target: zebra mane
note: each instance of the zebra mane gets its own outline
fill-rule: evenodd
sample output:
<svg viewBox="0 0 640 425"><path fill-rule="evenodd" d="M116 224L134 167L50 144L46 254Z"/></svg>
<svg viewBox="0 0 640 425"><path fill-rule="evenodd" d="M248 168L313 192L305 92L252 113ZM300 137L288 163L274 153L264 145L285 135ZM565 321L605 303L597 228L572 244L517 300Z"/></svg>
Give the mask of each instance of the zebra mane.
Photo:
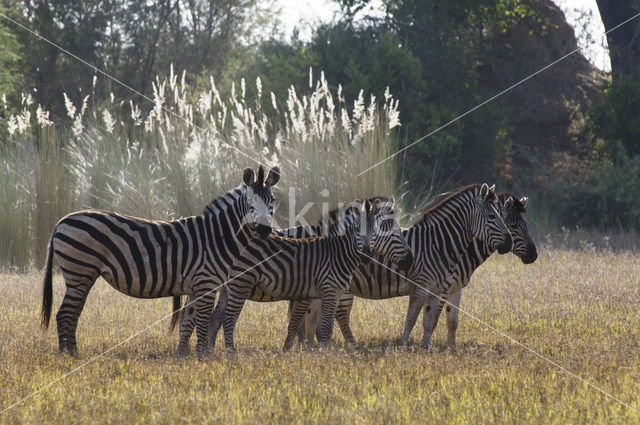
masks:
<svg viewBox="0 0 640 425"><path fill-rule="evenodd" d="M341 213L343 212L342 219L352 214L355 207L352 206L335 208L319 219L318 225L322 225L326 223L332 225L338 222L341 217ZM373 208L372 213L376 214L378 210L378 203L384 203L389 201L389 197L385 196L375 196L370 198L360 199L356 199L351 203L360 202L369 201Z"/></svg>
<svg viewBox="0 0 640 425"><path fill-rule="evenodd" d="M217 215L223 211L227 210L231 206L236 203L239 198L245 193L248 187L244 184L241 185L216 198L215 198L206 205L203 212L204 215Z"/></svg>
<svg viewBox="0 0 640 425"><path fill-rule="evenodd" d="M275 233L271 233L269 236L270 239L293 242L298 243L309 243L322 238L327 238L327 236L321 235L312 236L300 238L291 237Z"/></svg>
<svg viewBox="0 0 640 425"><path fill-rule="evenodd" d="M472 191L477 191L479 194L479 190L483 184L475 183L477 184L473 184L459 188L454 192L447 196L443 198L435 205L423 211L422 217L417 220L412 226L426 222L430 215L431 215L437 210L443 207L443 205L447 203L453 199L460 196ZM497 197L494 199L497 200Z"/></svg>

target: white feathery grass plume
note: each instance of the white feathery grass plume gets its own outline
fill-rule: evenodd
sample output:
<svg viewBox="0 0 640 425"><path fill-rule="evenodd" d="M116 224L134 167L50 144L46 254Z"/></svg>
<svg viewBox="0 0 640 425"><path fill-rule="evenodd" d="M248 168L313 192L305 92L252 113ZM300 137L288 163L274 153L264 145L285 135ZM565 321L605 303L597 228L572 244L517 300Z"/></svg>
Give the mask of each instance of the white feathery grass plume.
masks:
<svg viewBox="0 0 640 425"><path fill-rule="evenodd" d="M309 87L310 89L313 88L313 69L311 66L309 69Z"/></svg>
<svg viewBox="0 0 640 425"><path fill-rule="evenodd" d="M42 127L52 126L55 123L49 118L50 114L49 111L45 110L41 105L38 105L36 112L36 117L38 124Z"/></svg>
<svg viewBox="0 0 640 425"><path fill-rule="evenodd" d="M29 111L25 108L24 110L23 108L22 114L17 116L17 118L18 132L21 134L25 133L30 126L31 120L31 112Z"/></svg>
<svg viewBox="0 0 640 425"><path fill-rule="evenodd" d="M7 123L8 125L8 131L11 136L13 136L16 132L18 128L17 121L16 117L14 115L10 115L10 116Z"/></svg>
<svg viewBox="0 0 640 425"><path fill-rule="evenodd" d="M157 78L156 81L152 83L152 87L154 103L154 108L149 114L149 118L151 118L151 124L152 126L154 121L157 121L159 125L163 123L163 106L165 102L165 98L166 80L161 82Z"/></svg>
<svg viewBox="0 0 640 425"><path fill-rule="evenodd" d="M67 111L67 114L72 120L75 116L76 112L76 108L73 104L73 103L69 98L66 93L67 92L63 92L64 101L65 107Z"/></svg>
<svg viewBox="0 0 640 425"><path fill-rule="evenodd" d="M112 116L108 109L104 108L102 112L102 117L105 127L106 132L110 134L113 134L114 129L115 125L115 121Z"/></svg>
<svg viewBox="0 0 640 425"><path fill-rule="evenodd" d="M7 101L6 93L3 93L1 98L2 100L3 106L5 110L8 108Z"/></svg>
<svg viewBox="0 0 640 425"><path fill-rule="evenodd" d="M257 96L258 100L260 100L262 96L262 86L261 79L259 76L256 78L256 82ZM258 108L260 106L259 102L258 104Z"/></svg>
<svg viewBox="0 0 640 425"><path fill-rule="evenodd" d="M131 111L131 118L135 127L139 126L143 124L141 117L142 117L142 113L138 106L131 101L133 100L129 100L130 107Z"/></svg>
<svg viewBox="0 0 640 425"><path fill-rule="evenodd" d="M212 75L210 78L211 90L214 96L214 98L215 102L219 105L221 105L223 104L219 91L218 91L213 78Z"/></svg>
<svg viewBox="0 0 640 425"><path fill-rule="evenodd" d="M81 117L83 117L86 111L88 104L88 100L90 96L91 95L86 95L83 99L81 109L79 115Z"/></svg>
<svg viewBox="0 0 640 425"><path fill-rule="evenodd" d="M398 108L399 104L399 99L393 100L392 98L389 108L387 112L388 118L388 130L390 130L401 125L400 117L400 113Z"/></svg>
<svg viewBox="0 0 640 425"><path fill-rule="evenodd" d="M353 120L355 124L359 124L360 121L362 117L362 115L365 109L365 105L363 95L363 91L362 88L359 92L358 98L354 101L353 116Z"/></svg>
<svg viewBox="0 0 640 425"><path fill-rule="evenodd" d="M278 110L276 98L275 94L272 92L270 92L271 101L273 109L276 111Z"/></svg>
<svg viewBox="0 0 640 425"><path fill-rule="evenodd" d="M72 125L72 134L77 138L81 136L84 130L84 126L82 122L82 115L78 114L75 118Z"/></svg>
<svg viewBox="0 0 640 425"><path fill-rule="evenodd" d="M246 84L245 79L243 76L241 79L241 91L242 97L240 98L244 101L246 97Z"/></svg>
<svg viewBox="0 0 640 425"><path fill-rule="evenodd" d="M175 89L177 85L177 77L174 72L174 70L173 63L170 64L169 82L169 86L171 91L173 92Z"/></svg>

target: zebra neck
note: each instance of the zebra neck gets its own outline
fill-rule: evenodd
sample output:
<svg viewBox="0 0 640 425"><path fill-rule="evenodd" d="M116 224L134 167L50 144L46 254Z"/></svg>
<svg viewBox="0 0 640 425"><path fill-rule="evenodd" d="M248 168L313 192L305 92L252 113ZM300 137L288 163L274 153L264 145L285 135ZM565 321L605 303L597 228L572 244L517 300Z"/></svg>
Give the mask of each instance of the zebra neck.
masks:
<svg viewBox="0 0 640 425"><path fill-rule="evenodd" d="M340 259L340 261L345 262L347 266L355 268L360 261L359 258L359 253L353 229L347 229L343 234L336 236L328 237L327 240L330 246L332 253Z"/></svg>
<svg viewBox="0 0 640 425"><path fill-rule="evenodd" d="M408 229L407 239L413 246L414 252L420 252L417 248L421 247L436 252L439 257L447 262L450 269L455 266L471 244L473 239L470 229L471 211L471 202L454 202L462 199L453 199L426 214L422 220Z"/></svg>
<svg viewBox="0 0 640 425"><path fill-rule="evenodd" d="M216 251L213 258L217 258L221 260L230 267L234 259L242 252L256 232L255 230L245 223L244 218L247 212L243 196L247 188L245 184L212 201L205 207L204 216L204 220L207 225L207 239L209 239L209 249Z"/></svg>

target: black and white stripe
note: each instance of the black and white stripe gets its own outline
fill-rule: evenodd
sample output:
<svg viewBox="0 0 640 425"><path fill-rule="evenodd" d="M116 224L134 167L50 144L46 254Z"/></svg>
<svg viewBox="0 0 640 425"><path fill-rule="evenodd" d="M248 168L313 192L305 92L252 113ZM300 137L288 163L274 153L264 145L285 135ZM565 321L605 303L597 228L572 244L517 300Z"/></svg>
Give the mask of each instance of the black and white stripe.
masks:
<svg viewBox="0 0 640 425"><path fill-rule="evenodd" d="M43 288L42 325L48 328L52 303L52 268L54 259L61 269L66 285L66 293L56 317L60 352L77 353L76 330L78 320L89 292L98 277L102 276L107 282L122 293L139 298L152 298L187 295L199 298L194 304L198 339L197 350L200 356L207 348L207 327L215 297L215 289L224 282L232 263L256 233L263 237L270 235L273 212L273 198L271 187L279 180L279 171L275 166L264 181L264 170L261 165L256 181L254 171L246 168L243 178L244 184L209 203L201 216L188 217L173 221L152 221L111 212L87 210L68 214L56 224L51 236ZM181 329L181 335L190 329Z"/></svg>
<svg viewBox="0 0 640 425"><path fill-rule="evenodd" d="M226 345L228 349L234 349L233 332L238 317L246 300L251 298L257 286L264 295L259 296L261 301L298 300L299 308L293 310L284 349L290 349L301 323L310 299L322 299L319 332L320 344L327 344L331 336L336 306L340 297L348 288L353 273L360 262L371 255L370 249L408 267L413 261L410 249L402 236L394 216L385 209L369 212L369 202L365 200L365 213L351 214L339 223L342 228L338 235L296 239L288 238L274 235L265 240L254 240L238 258L231 271L228 284L223 292L217 307L212 331L215 338L221 319L224 323ZM256 264L262 259L270 257L276 253L280 254L246 272L248 268ZM361 233L361 223L366 230ZM360 222L364 216L366 223Z"/></svg>
<svg viewBox="0 0 640 425"><path fill-rule="evenodd" d="M424 213L423 219L403 232L414 253L415 261L407 276L423 287L440 294L445 294L449 285L453 282L450 270L454 270L459 263L466 261L467 249L473 241L479 241L477 227L470 224L474 215L486 215L485 224L488 228L482 244L493 252L503 243L502 251L509 247L511 239L502 233L504 224L491 209L502 205L498 202L495 206L490 200L493 195L484 191L485 186L475 185L461 190ZM337 308L336 318L346 342L356 343L348 323L354 296L372 299L383 299L411 295L415 306L420 300L420 294L424 291L390 269L388 262L378 259L383 264L373 263L366 265L361 265L356 272L350 286L349 292L342 297ZM308 339L312 339L316 325L310 321L306 326ZM408 316L407 320L412 329L416 319ZM485 200L483 204L479 204L474 200L483 195ZM315 317L317 306L312 306L310 315ZM521 250L520 239L514 239L519 244L514 250ZM410 330L404 330L407 337Z"/></svg>

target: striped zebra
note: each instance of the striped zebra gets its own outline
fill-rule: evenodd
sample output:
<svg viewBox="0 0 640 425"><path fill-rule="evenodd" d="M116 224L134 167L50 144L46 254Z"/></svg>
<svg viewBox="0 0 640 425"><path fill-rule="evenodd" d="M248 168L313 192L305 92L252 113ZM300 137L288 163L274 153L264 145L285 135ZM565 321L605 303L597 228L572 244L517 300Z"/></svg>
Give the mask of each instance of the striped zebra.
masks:
<svg viewBox="0 0 640 425"><path fill-rule="evenodd" d="M425 288L439 294L446 293L452 283L452 271L465 254L468 247L474 239L483 241L488 247L501 253L507 253L512 248L512 240L508 230L497 209L500 205L492 187L476 184L461 189L425 212L421 220L402 232L414 253L415 261L406 276L420 286L418 287L392 271L387 261L381 259L359 267L351 282L348 294L340 299L337 309L336 318L346 343L356 343L349 325L349 317L354 296L372 299L384 299L408 295L413 297ZM312 339L317 326L310 321L306 326L307 337ZM310 315L315 317L318 313L311 310Z"/></svg>
<svg viewBox="0 0 640 425"><path fill-rule="evenodd" d="M354 296L373 299L389 298L395 296L406 296L411 295L413 289L411 284L407 285L406 279L388 271L382 274L378 274L377 285L371 287L366 284L373 268L378 272L385 272L375 265L369 267L360 267L353 280L349 292L342 297L337 308L336 317L345 341L349 343L356 343L349 325ZM455 306L453 309L450 305L446 306L448 334L448 345L454 348L458 319L458 309L463 288L469 284L472 274L494 251L487 243L482 242L477 239L473 239L453 271L453 282L451 288L440 296ZM502 218L510 232L513 240L512 252L519 257L524 264L533 263L537 258L536 247L529 233L527 223L522 214L526 212L527 197L519 199L514 195L509 193L503 193L498 196L498 205ZM305 326L306 338L311 341L316 331L317 323L314 319L317 315L318 307L314 302L309 310ZM434 321L430 333L434 331L445 302L432 297L439 301L434 319L428 317L427 321ZM430 313L434 307L431 303L425 307L425 314ZM430 341L430 335L426 335L425 340ZM416 251L416 258L421 256Z"/></svg>
<svg viewBox="0 0 640 425"><path fill-rule="evenodd" d="M46 329L49 325L52 302L52 267L54 258L61 269L66 285L66 293L56 317L60 352L77 354L76 333L77 323L89 292L98 277L102 276L109 284L124 294L140 298L154 298L185 295L194 295L197 299L194 305L198 340L197 352L200 357L206 353L208 320L215 300L215 291L225 280L232 263L256 233L265 239L271 232L274 199L271 188L279 179L279 167L272 167L265 181L264 168L260 166L257 174L250 168L245 169L242 185L213 200L205 207L203 215L168 221L152 221L104 211L92 210L76 212L63 217L55 226L51 235L43 285L42 326Z"/></svg>
<svg viewBox="0 0 640 425"><path fill-rule="evenodd" d="M323 217L317 225L304 225L281 230L273 229L273 234L281 237L298 239L319 236L337 237L345 232L345 226L355 217L348 217L354 213L358 213L363 201L357 199L351 203L329 212L327 217ZM366 199L371 206L373 215L389 218L397 217L398 213L394 199L381 196ZM212 314L208 340L213 350L216 336L221 325L222 320L219 303L216 312ZM274 302L283 300L263 291L260 285L255 285L248 299L255 302ZM413 259L412 253L404 257L393 253L389 254L396 259L400 270L406 270ZM390 220L382 223L387 225L397 233L401 231L395 221ZM321 300L317 298L318 309L321 307Z"/></svg>
<svg viewBox="0 0 640 425"><path fill-rule="evenodd" d="M273 235L265 240L254 240L235 262L229 277L229 283L225 288L216 309L213 332L215 338L222 319L227 349L234 350L233 330L246 300L252 298L252 293L257 286L273 300L298 300L299 309L292 312L283 350L290 349L303 319L310 299L318 298L322 300L319 340L321 345L328 345L332 332L336 305L341 295L347 290L353 274L358 265L371 257L373 251L406 268L410 267L413 261L411 250L402 236L395 217L388 213L388 207L371 210L369 200L364 201L364 211L350 215L341 221L343 230L339 235L295 239ZM263 258L269 258L275 254L279 254L251 270L244 272Z"/></svg>

